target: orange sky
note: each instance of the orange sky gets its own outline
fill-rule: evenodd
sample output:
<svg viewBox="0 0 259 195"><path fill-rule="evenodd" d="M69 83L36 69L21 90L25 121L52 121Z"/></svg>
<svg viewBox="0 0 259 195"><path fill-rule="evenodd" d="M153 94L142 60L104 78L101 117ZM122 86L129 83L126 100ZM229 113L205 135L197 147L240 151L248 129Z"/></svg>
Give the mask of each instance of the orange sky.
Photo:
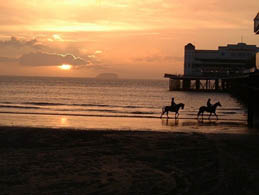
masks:
<svg viewBox="0 0 259 195"><path fill-rule="evenodd" d="M216 49L220 45L233 44L240 42L242 36L245 43L259 45L259 37L253 34L253 20L258 11L258 0L251 0L247 1L241 0L171 0L88 0L12 0L0 4L0 75L9 75L52 76L92 77L105 72L113 72L119 74L123 78L152 78L157 79L162 78L164 73L183 73L183 49L185 44L191 42L201 49ZM57 67L63 64L71 64L73 68L68 71Z"/></svg>

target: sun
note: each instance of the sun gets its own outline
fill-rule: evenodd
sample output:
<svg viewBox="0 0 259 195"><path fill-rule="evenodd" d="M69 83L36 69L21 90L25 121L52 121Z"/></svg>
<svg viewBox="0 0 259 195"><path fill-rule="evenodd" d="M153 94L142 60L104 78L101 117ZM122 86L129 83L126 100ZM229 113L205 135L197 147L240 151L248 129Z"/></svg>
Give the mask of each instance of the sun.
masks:
<svg viewBox="0 0 259 195"><path fill-rule="evenodd" d="M68 64L64 64L58 67L61 69L64 70L69 70L73 67L72 66Z"/></svg>

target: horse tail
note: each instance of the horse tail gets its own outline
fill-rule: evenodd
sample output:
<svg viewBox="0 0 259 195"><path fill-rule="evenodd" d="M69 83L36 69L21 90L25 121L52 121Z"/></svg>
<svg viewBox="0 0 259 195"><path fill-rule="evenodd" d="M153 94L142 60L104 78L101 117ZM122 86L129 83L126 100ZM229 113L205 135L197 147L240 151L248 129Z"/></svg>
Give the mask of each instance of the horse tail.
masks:
<svg viewBox="0 0 259 195"><path fill-rule="evenodd" d="M166 106L162 107L162 111L160 117L161 119L164 114L165 112L165 107Z"/></svg>
<svg viewBox="0 0 259 195"><path fill-rule="evenodd" d="M162 107L162 113L166 112L165 111L165 107L166 106Z"/></svg>
<svg viewBox="0 0 259 195"><path fill-rule="evenodd" d="M200 106L198 113L197 112L197 117L199 117L199 116L202 112L201 108Z"/></svg>

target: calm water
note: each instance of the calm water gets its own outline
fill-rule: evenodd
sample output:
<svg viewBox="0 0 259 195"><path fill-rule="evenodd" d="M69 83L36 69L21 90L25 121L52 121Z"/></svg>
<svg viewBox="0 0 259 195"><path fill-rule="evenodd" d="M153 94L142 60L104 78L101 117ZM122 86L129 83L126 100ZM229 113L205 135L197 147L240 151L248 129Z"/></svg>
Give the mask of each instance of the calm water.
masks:
<svg viewBox="0 0 259 195"><path fill-rule="evenodd" d="M27 77L0 77L0 125L38 126L45 127L66 127L96 129L141 130L145 129L150 130L177 130L190 129L200 131L205 131L208 129L226 129L230 131L234 129L246 129L246 111L243 106L238 103L236 99L227 94L221 93L173 92L168 91L168 80L105 80L74 78L49 78ZM222 107L217 110L220 120L218 121L213 120L200 123L196 120L197 111L200 106L205 105L209 96L213 103L220 100ZM180 119L176 121L174 119L166 120L159 119L161 108L165 105L169 105L173 95L177 104L181 102L185 104L185 109L180 111Z"/></svg>

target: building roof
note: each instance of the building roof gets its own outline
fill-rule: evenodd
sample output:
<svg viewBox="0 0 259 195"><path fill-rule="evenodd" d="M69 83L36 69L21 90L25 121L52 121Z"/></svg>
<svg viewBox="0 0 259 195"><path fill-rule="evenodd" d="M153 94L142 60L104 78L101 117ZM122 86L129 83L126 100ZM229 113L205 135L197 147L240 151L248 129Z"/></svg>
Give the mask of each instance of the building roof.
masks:
<svg viewBox="0 0 259 195"><path fill-rule="evenodd" d="M255 20L259 20L259 11L254 19Z"/></svg>

